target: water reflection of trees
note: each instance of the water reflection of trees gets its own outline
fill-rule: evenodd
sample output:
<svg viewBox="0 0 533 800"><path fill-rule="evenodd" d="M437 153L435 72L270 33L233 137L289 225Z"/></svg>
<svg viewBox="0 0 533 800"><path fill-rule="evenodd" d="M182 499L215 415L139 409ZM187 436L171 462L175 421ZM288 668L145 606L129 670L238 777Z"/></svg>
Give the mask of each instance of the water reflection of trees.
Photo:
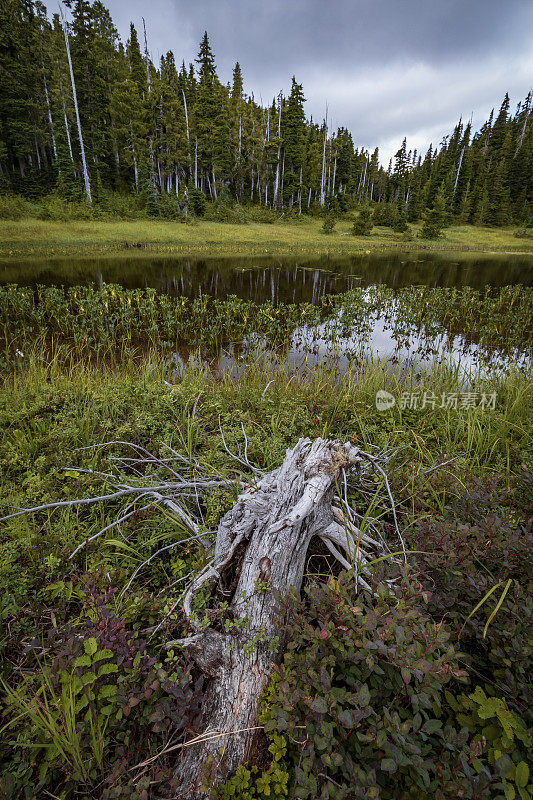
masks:
<svg viewBox="0 0 533 800"><path fill-rule="evenodd" d="M490 257L454 261L439 254L400 253L384 255L373 254L340 259L276 259L247 258L202 260L147 257L125 259L43 260L0 266L1 283L42 284L62 284L69 285L107 282L117 283L129 288L150 287L169 294L193 297L208 294L215 297L233 295L259 302L316 302L325 294L335 294L360 286L364 287L381 283L396 288L409 285L448 286L481 288L486 285L500 286L513 283L533 284L533 260L526 257Z"/></svg>

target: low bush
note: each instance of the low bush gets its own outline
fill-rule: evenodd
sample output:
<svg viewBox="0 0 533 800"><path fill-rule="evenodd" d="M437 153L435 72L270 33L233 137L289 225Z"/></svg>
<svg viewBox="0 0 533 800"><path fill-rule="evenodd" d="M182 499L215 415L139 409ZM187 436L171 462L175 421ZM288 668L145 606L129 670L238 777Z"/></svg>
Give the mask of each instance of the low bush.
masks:
<svg viewBox="0 0 533 800"><path fill-rule="evenodd" d="M163 193L158 196L157 207L157 216L163 219L174 220L182 219L182 214L179 201L175 194Z"/></svg>
<svg viewBox="0 0 533 800"><path fill-rule="evenodd" d="M97 210L84 201L70 202L60 197L53 195L41 199L36 207L36 211L35 215L38 219L58 221L83 220L92 219L97 214Z"/></svg>
<svg viewBox="0 0 533 800"><path fill-rule="evenodd" d="M267 224L274 224L279 218L282 213L274 209L263 206L246 206L246 214L248 221Z"/></svg>
<svg viewBox="0 0 533 800"><path fill-rule="evenodd" d="M208 203L206 196L199 188L189 188L188 193L188 212L197 217L203 217L205 214L207 209Z"/></svg>
<svg viewBox="0 0 533 800"><path fill-rule="evenodd" d="M413 546L427 554L418 558L424 588L432 593L428 609L436 617L443 614L460 640L469 668L473 669L488 693L502 695L516 712L533 723L533 641L531 635L533 616L533 556L533 537L527 526L526 508L520 508L520 482L529 485L530 476L524 471L513 491L499 485L496 480L469 484L467 491L455 492L448 488L450 495L442 514L419 523L413 535ZM509 587L498 610L498 616L487 626L489 618L509 581ZM471 613L493 587L497 587L475 613ZM516 507L514 513L510 511L510 502Z"/></svg>
<svg viewBox="0 0 533 800"><path fill-rule="evenodd" d="M265 695L262 716L266 731L275 731L286 739L288 759L294 771L294 798L408 798L458 797L467 782L461 758L469 759L468 734L447 724L444 689L452 681L465 680L466 672L460 668L457 654L449 641L450 631L444 624L436 626L422 608L423 601L405 575L398 598L391 595L386 585L377 586L377 596L355 592L353 577L345 575L324 584L312 583L307 587L305 600L294 600L290 608L287 629L288 650ZM480 787L487 778L483 776L474 782Z"/></svg>
<svg viewBox="0 0 533 800"><path fill-rule="evenodd" d="M17 220L30 215L31 204L20 195L0 195L0 219Z"/></svg>
<svg viewBox="0 0 533 800"><path fill-rule="evenodd" d="M328 235L334 232L336 223L335 215L329 212L324 218L322 228L322 232Z"/></svg>
<svg viewBox="0 0 533 800"><path fill-rule="evenodd" d="M371 234L374 224L372 216L372 212L368 205L363 205L352 227L352 234L358 236L367 236Z"/></svg>
<svg viewBox="0 0 533 800"><path fill-rule="evenodd" d="M230 202L223 197L212 203L208 204L205 214L205 218L212 221L234 224L246 224L248 221L246 210L240 205L234 202Z"/></svg>
<svg viewBox="0 0 533 800"><path fill-rule="evenodd" d="M110 800L121 797L142 800L149 795L137 786L129 770L162 750L170 732L176 742L193 726L201 705L202 679L194 680L187 660L171 651L163 662L147 654L145 642L127 629L124 621L111 610L116 590L108 589L103 595L91 590L85 594L85 610L74 627L52 628L44 641L35 641L28 650L25 669L16 685L4 686L6 694L3 716L4 725L15 738L16 746L1 753L3 766L1 786L8 798L34 798L41 787L52 786L64 797L73 797L82 787L90 796ZM148 774L164 777L169 787L173 786L171 762L163 757L148 766Z"/></svg>
<svg viewBox="0 0 533 800"><path fill-rule="evenodd" d="M405 572L393 595L385 584L377 585L373 596L368 592L355 593L353 577L345 574L324 584L309 583L304 600L294 600L287 610L287 653L264 695L261 719L268 734L277 733L287 750L286 760L293 778L293 798L378 798L394 800L459 798L488 798L531 797L526 760L532 739L520 718L510 710L503 698L487 697L479 685L470 693L458 692L459 684L468 682L468 672L462 667L462 657L453 644L451 627L427 614L429 596L417 579Z"/></svg>
<svg viewBox="0 0 533 800"><path fill-rule="evenodd" d="M137 194L125 194L117 192L106 191L102 193L98 199L98 209L114 218L127 220L141 218L145 216L144 204L141 197Z"/></svg>

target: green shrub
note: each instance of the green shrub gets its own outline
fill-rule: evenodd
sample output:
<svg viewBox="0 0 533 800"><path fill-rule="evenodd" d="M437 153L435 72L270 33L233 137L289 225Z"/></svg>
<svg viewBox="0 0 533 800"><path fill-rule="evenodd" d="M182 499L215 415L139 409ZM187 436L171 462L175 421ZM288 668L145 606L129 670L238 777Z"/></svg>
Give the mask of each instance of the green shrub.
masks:
<svg viewBox="0 0 533 800"><path fill-rule="evenodd" d="M446 206L444 194L442 186L435 198L433 206L427 209L423 217L424 222L419 234L421 238L433 240L438 238L442 235L442 231L449 223L449 218L446 210Z"/></svg>
<svg viewBox="0 0 533 800"><path fill-rule="evenodd" d="M398 233L405 233L409 231L409 228L405 206L400 210L392 226L394 231Z"/></svg>
<svg viewBox="0 0 533 800"><path fill-rule="evenodd" d="M246 210L240 205L229 201L223 197L208 205L205 216L208 220L234 224L245 224L248 222Z"/></svg>
<svg viewBox="0 0 533 800"><path fill-rule="evenodd" d="M191 214L198 217L203 217L207 209L207 199L204 193L199 189L193 187L188 189L189 206L188 209Z"/></svg>
<svg viewBox="0 0 533 800"><path fill-rule="evenodd" d="M175 220L181 218L181 213L179 201L175 194L163 193L158 196L157 207L157 215L163 219Z"/></svg>
<svg viewBox="0 0 533 800"><path fill-rule="evenodd" d="M335 217L333 213L329 213L325 216L322 227L322 232L328 235L334 232L336 223Z"/></svg>
<svg viewBox="0 0 533 800"><path fill-rule="evenodd" d="M246 214L248 221L268 224L272 224L277 221L280 215L280 212L264 206L256 206L255 205L246 207Z"/></svg>
<svg viewBox="0 0 533 800"><path fill-rule="evenodd" d="M372 211L368 205L364 205L361 209L352 227L352 234L359 236L369 236L374 226L372 215Z"/></svg>
<svg viewBox="0 0 533 800"><path fill-rule="evenodd" d="M393 203L383 202L376 205L373 212L373 220L375 226L380 226L393 227L396 221L398 214L397 206Z"/></svg>
<svg viewBox="0 0 533 800"><path fill-rule="evenodd" d="M473 693L456 695L446 691L446 699L453 712L452 719L467 729L472 739L471 752L474 756L471 766L479 773L489 773L491 778L490 791L492 796L507 800L518 798L529 800L533 797L533 786L530 782L529 768L526 762L533 743L533 739L521 720L507 708L506 700L493 696L487 696L482 688L478 685Z"/></svg>
<svg viewBox="0 0 533 800"><path fill-rule="evenodd" d="M289 796L289 773L274 762L270 768L260 773L256 765L249 768L244 765L238 767L235 775L221 787L215 790L214 797L218 800L230 800L234 798L238 800L258 800L263 797L269 800L283 800Z"/></svg>
<svg viewBox="0 0 533 800"><path fill-rule="evenodd" d="M35 797L35 787L44 785L65 798L82 789L104 800L126 796L140 800L143 795L122 793L130 784L130 770L142 759L160 751L170 734L183 738L187 728L195 722L199 713L202 694L202 680L193 681L186 659L170 650L163 664L146 653L146 643L127 630L123 620L111 611L117 588L99 594L89 588L84 597L87 616L82 616L75 627L53 628L46 639L46 662L42 657L42 640L33 642L27 662L31 667L17 684L5 685L4 724L15 737L15 745L0 751L3 766L2 781L8 780L15 797ZM20 753L32 753L26 760L26 769L21 769ZM156 769L164 774L164 762L160 761L148 769ZM171 771L168 767L166 776L172 786Z"/></svg>
<svg viewBox="0 0 533 800"><path fill-rule="evenodd" d="M288 757L294 766L294 797L305 798L421 798L472 796L461 793L484 787L487 777L467 774L461 761L469 758L468 732L447 724L444 687L452 681L465 680L466 673L459 667L458 656L449 640L450 630L443 624L436 625L421 607L417 584L404 575L395 595L384 585L377 586L375 596L365 592L356 593L353 576L344 574L337 580L331 579L324 585L313 583L307 587L305 600L294 600L287 610L287 654L266 691L261 718L268 733L274 730L287 739Z"/></svg>
<svg viewBox="0 0 533 800"><path fill-rule="evenodd" d="M444 612L457 635L461 634L461 646L467 651L469 662L481 679L489 685L497 685L519 715L530 715L533 707L533 642L530 634L533 617L533 601L531 596L532 550L531 534L517 521L511 520L505 509L505 492L494 481L470 484L467 491L449 499L443 514L428 521L420 522L413 537L413 546L427 554L419 557L419 565L425 576L424 588L432 593L428 607L435 616ZM488 619L502 593L503 587L475 613L470 613L494 585L511 579L512 583L498 612L498 619L484 631Z"/></svg>
<svg viewBox="0 0 533 800"><path fill-rule="evenodd" d="M18 220L25 216L29 216L30 204L22 197L18 195L2 195L0 198L0 219Z"/></svg>
<svg viewBox="0 0 533 800"><path fill-rule="evenodd" d="M70 202L57 196L51 195L39 201L36 215L38 219L45 220L61 221L80 220L86 220L94 217L98 212L84 201L74 202Z"/></svg>
<svg viewBox="0 0 533 800"><path fill-rule="evenodd" d="M98 200L98 208L112 217L125 220L139 218L144 215L142 199L136 194L125 194L117 192L105 191L100 196Z"/></svg>

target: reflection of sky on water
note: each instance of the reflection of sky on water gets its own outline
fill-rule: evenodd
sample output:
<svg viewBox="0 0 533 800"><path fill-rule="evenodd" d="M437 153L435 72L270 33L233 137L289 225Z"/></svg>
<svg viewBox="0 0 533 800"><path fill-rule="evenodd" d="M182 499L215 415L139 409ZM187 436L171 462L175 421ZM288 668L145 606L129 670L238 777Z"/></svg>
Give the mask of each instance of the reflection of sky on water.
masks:
<svg viewBox="0 0 533 800"><path fill-rule="evenodd" d="M223 373L240 374L254 348L273 357L274 365L278 359L287 360L292 371L302 372L319 365L334 366L341 375L354 365L364 364L371 360L385 362L392 369L421 371L433 368L440 363L455 367L465 380L470 376L483 377L499 371L504 372L509 366L530 368L527 355L517 351L511 356L492 352L489 357L474 343L468 343L461 336L449 337L444 334L429 338L419 331L413 331L399 341L394 335L394 321L375 314L370 317L366 331L358 331L348 336L335 335L335 320L330 319L313 327L303 327L296 330L292 335L288 354L274 354L259 335L252 338L248 348L230 346L224 350L212 368ZM188 353L183 353L175 358L178 367L184 364Z"/></svg>
<svg viewBox="0 0 533 800"><path fill-rule="evenodd" d="M391 329L391 322L376 316L372 321L371 331L364 337L357 333L348 338L339 338L333 344L327 333L327 322L318 326L314 333L300 330L293 334L289 355L289 360L292 367L296 369L307 363L310 366L334 359L342 372L349 368L350 363L359 361L368 356L405 367L415 364L417 369L426 368L439 362L444 361L453 366L459 366L465 374L487 370L504 369L512 361L502 354L492 354L489 364L475 343L466 343L462 337L456 336L451 340L445 335L429 339L422 333L413 333L408 340L399 344ZM516 367L525 362L525 356L517 353L512 362Z"/></svg>

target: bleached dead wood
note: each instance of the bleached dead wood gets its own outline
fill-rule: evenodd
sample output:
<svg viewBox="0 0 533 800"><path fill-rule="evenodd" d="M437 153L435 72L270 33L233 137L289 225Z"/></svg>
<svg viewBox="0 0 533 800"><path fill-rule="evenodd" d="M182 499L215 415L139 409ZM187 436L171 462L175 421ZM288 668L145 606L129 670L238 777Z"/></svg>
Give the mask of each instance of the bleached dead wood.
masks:
<svg viewBox="0 0 533 800"><path fill-rule="evenodd" d="M219 524L213 561L191 584L184 599L184 609L195 633L181 643L209 679L203 705L201 737L196 744L183 750L178 768L182 798L205 798L210 793L202 784L207 773L210 781L221 782L243 762L261 762L265 752L263 735L258 724L258 700L271 674L272 664L281 658L285 644L280 638L278 598L300 591L309 545L314 536L319 536L343 567L361 572L372 558L386 552L379 541L359 532L333 505L336 490L344 475L362 464L363 458L355 446L330 441L301 439L279 468L264 476L256 487L246 489ZM228 597L227 624L202 629L192 610L195 595L207 587L214 593L221 589ZM369 588L367 583L359 576L360 583Z"/></svg>
<svg viewBox="0 0 533 800"><path fill-rule="evenodd" d="M91 473L110 487L106 494L12 511L5 519L25 513L103 501L124 502L115 521L81 543L72 554L133 515L138 510L156 505L170 512L191 535L161 547L136 569L123 591L127 591L141 570L160 554L194 540L213 550L211 559L173 604L167 616L182 605L191 633L184 639L166 642L166 647L181 647L188 652L207 679L199 730L181 747L176 768L181 787L174 800L209 798L208 784L223 782L242 762L264 763L267 750L258 717L259 698L269 679L273 664L282 659L285 643L281 635L279 599L300 591L311 541L317 536L343 568L354 571L355 587L370 589L368 574L373 561L382 556L393 557L377 522L366 519L363 532L356 524L357 515L348 502L349 479L364 494L375 495L375 486L368 474L381 476L390 505L397 535L404 549L385 469L390 453L365 452L349 443L301 438L279 467L266 474L249 462L247 437L243 428L244 443L233 453L220 428L222 444L240 474L225 479L167 445L168 457L157 457L138 445L125 442L107 443L132 448L131 456L112 457L121 475L105 472ZM206 537L201 497L215 488L237 484L242 491L231 509L220 521L213 546ZM197 594L204 596L201 620L195 610Z"/></svg>

